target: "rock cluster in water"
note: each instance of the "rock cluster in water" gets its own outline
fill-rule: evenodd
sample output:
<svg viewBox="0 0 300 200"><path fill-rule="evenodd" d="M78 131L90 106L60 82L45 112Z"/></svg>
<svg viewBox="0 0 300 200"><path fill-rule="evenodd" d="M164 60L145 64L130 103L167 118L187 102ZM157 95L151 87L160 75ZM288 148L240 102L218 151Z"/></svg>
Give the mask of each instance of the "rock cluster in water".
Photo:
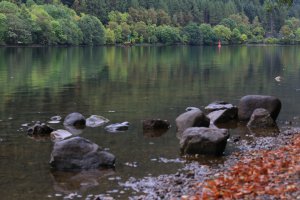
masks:
<svg viewBox="0 0 300 200"><path fill-rule="evenodd" d="M227 129L217 128L221 124L225 124L234 121L238 121L247 123L247 128L252 132L256 132L259 130L265 130L270 128L277 129L276 120L281 108L281 103L279 99L271 96L255 95L248 95L241 98L238 107L223 101L214 102L205 107L205 112L195 107L188 107L185 112L179 115L176 119L177 136L180 141L180 149L183 154L193 155L197 154L222 155L226 147L227 141L230 135ZM40 136L49 135L55 143L51 155L50 165L54 168L60 170L83 169L94 169L103 166L113 167L116 159L114 155L102 149L96 144L84 138L76 136L86 127L98 127L109 123L109 120L101 116L93 115L86 119L82 114L75 112L66 116L63 123L67 130L60 129L56 130L45 124L37 123L28 129L28 134L32 136ZM167 120L155 119L147 119L142 121L143 132L146 137L158 137L164 134L171 126ZM115 133L125 131L129 129L129 122L124 122L120 123L116 123L103 127L108 132ZM56 115L51 121L59 122L62 118Z"/></svg>
<svg viewBox="0 0 300 200"><path fill-rule="evenodd" d="M247 125L251 132L262 131L273 129L273 131L277 128L276 121L278 115L281 109L281 101L277 98L272 96L254 95L248 95L241 98L238 107L232 105L223 101L214 102L205 107L206 114L199 109L194 107L190 107L186 109L188 111L176 117L177 135L180 140L180 149L183 154L199 154L222 155L225 149L229 135L228 129L218 129L218 124L225 124L232 121L248 122Z"/></svg>

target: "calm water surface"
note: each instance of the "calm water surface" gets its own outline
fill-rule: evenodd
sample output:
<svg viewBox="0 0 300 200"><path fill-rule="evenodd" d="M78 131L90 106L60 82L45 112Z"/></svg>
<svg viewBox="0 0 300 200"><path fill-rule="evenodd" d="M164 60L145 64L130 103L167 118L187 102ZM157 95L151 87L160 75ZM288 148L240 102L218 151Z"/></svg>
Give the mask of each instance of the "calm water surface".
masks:
<svg viewBox="0 0 300 200"><path fill-rule="evenodd" d="M173 159L179 158L179 142L176 137L174 119L189 106L203 107L214 100L223 100L236 104L241 97L247 94L261 94L278 96L282 101L283 107L278 120L281 126L287 120L297 120L300 113L300 46L243 46L241 47L224 47L220 50L214 47L143 47L121 48L112 47L76 48L0 48L0 197L4 199L60 199L72 192L77 192L84 199L90 194L94 195L118 189L117 181L125 181L130 177L139 177L169 173L173 173L185 164L179 163L169 163L159 162L160 158ZM69 113L75 111L80 112L87 117L93 114L102 115L113 123L130 121L130 129L125 132L112 134L107 132L101 127L85 129L81 136L91 140L103 147L108 148L118 158L115 171L111 170L87 172L80 174L56 172L51 170L48 164L53 143L47 138L33 139L26 136L26 128L21 125L37 121L48 122L52 116L58 115L64 117ZM150 137L142 132L141 119L158 118L169 120L173 127L165 134L160 137ZM285 79L279 83L273 79L279 75ZM130 167L127 163L137 162L137 167ZM54 128L63 128L62 124L56 124ZM114 197L122 199L122 194L118 193Z"/></svg>

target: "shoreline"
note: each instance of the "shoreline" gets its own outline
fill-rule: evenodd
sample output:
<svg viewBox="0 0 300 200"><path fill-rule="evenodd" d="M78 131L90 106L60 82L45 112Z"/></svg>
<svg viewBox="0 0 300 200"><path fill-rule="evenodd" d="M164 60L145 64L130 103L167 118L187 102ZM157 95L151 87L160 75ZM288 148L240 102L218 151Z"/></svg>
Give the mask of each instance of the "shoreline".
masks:
<svg viewBox="0 0 300 200"><path fill-rule="evenodd" d="M156 177L146 177L139 179L132 178L121 184L122 187L128 188L138 194L133 194L128 197L132 200L138 200L143 199L147 200L154 199L182 199L192 197L197 193L198 189L194 189L196 185L210 179L216 179L221 174L227 171L242 159L247 158L253 158L252 152L257 151L269 150L272 151L290 144L295 136L300 136L300 127L284 127L276 137L256 137L252 142L241 140L238 144L239 151L223 157L226 160L221 164L216 164L212 166L203 165L198 162L192 162L187 164L175 174L163 175Z"/></svg>
<svg viewBox="0 0 300 200"><path fill-rule="evenodd" d="M143 43L141 44L134 44L130 45L122 44L114 44L94 45L41 45L37 44L25 45L0 45L0 48L54 48L64 48L85 47L91 47L89 48L98 47L121 47L125 48L136 47L167 47L178 46L199 47L218 47L218 44L210 45L199 45L179 44L181 43L175 44L169 44L157 43L155 44ZM242 44L222 44L223 47L246 46L299 46L300 44L300 43L296 44L292 44L270 43L246 43Z"/></svg>

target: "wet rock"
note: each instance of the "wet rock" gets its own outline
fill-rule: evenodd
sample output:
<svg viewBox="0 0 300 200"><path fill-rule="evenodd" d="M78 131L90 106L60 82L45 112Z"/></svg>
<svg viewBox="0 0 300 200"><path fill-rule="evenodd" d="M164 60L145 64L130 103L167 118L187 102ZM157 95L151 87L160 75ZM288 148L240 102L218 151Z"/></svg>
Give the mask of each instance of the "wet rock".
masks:
<svg viewBox="0 0 300 200"><path fill-rule="evenodd" d="M97 144L93 143L86 139L79 137L72 138L61 141L55 143L51 154L50 165L54 168L58 170L65 170L88 169L94 169L98 168L102 166L113 167L115 162L115 156L108 152L102 150Z"/></svg>
<svg viewBox="0 0 300 200"><path fill-rule="evenodd" d="M101 126L109 122L109 120L102 116L95 115L91 115L90 117L86 119L86 126L91 127L96 127Z"/></svg>
<svg viewBox="0 0 300 200"><path fill-rule="evenodd" d="M193 109L191 110L186 112L177 117L176 120L177 134L179 138L180 138L182 134L187 128L194 127L209 127L210 123L210 119L199 109Z"/></svg>
<svg viewBox="0 0 300 200"><path fill-rule="evenodd" d="M109 125L105 127L105 130L109 132L119 132L128 130L129 126L129 122L124 122L120 123L117 123Z"/></svg>
<svg viewBox="0 0 300 200"><path fill-rule="evenodd" d="M66 116L66 118L64 120L64 126L73 126L79 129L80 129L84 128L86 124L86 120L84 116L82 114L75 112L73 113L72 113Z"/></svg>
<svg viewBox="0 0 300 200"><path fill-rule="evenodd" d="M222 155L225 149L227 142L228 137L229 139L229 133L227 129L203 128L205 127L194 127L186 129L183 133L180 142L180 148L182 153L185 154L192 154L190 155L196 154L217 155Z"/></svg>
<svg viewBox="0 0 300 200"><path fill-rule="evenodd" d="M29 128L28 127L27 133L28 135L33 136L37 135L42 136L49 136L50 134L54 129L47 125L43 123L42 124L40 123L36 123L36 124Z"/></svg>
<svg viewBox="0 0 300 200"><path fill-rule="evenodd" d="M244 121L248 121L250 118L254 110L258 108L263 108L269 111L271 116L274 121L276 121L281 109L281 101L277 98L272 96L254 95L248 95L241 98L238 107L238 116L239 120Z"/></svg>
<svg viewBox="0 0 300 200"><path fill-rule="evenodd" d="M232 105L233 104L228 103L224 101L217 101L212 103L211 103L207 106L205 107L205 111L208 113L219 110L230 110L232 109L237 111L237 107Z"/></svg>
<svg viewBox="0 0 300 200"><path fill-rule="evenodd" d="M210 121L212 124L225 123L236 119L238 111L236 107L233 107L230 109L219 110L213 111L207 115L210 120Z"/></svg>
<svg viewBox="0 0 300 200"><path fill-rule="evenodd" d="M55 142L60 141L72 136L73 135L69 132L65 130L59 129L58 130L51 132L51 140Z"/></svg>
<svg viewBox="0 0 300 200"><path fill-rule="evenodd" d="M143 130L154 130L165 129L169 129L170 125L170 124L167 120L155 119L146 119L148 120L143 120Z"/></svg>
<svg viewBox="0 0 300 200"><path fill-rule="evenodd" d="M259 108L254 110L248 123L247 124L248 127L251 128L264 128L275 127L276 125L275 121L274 121L270 115L269 111L263 108Z"/></svg>

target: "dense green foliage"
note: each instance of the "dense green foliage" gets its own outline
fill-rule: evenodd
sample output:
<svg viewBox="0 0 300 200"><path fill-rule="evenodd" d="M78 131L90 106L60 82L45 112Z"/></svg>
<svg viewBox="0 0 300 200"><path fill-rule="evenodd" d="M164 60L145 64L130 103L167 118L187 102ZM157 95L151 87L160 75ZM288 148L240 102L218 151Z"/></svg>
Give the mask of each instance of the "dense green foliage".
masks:
<svg viewBox="0 0 300 200"><path fill-rule="evenodd" d="M171 44L210 45L216 44L219 40L226 44L255 43L300 43L300 37L300 0L218 0L214 1L204 0L146 0L49 0L0 0L0 44L13 45L27 45L31 44L52 45L92 45L115 44L158 43Z"/></svg>

